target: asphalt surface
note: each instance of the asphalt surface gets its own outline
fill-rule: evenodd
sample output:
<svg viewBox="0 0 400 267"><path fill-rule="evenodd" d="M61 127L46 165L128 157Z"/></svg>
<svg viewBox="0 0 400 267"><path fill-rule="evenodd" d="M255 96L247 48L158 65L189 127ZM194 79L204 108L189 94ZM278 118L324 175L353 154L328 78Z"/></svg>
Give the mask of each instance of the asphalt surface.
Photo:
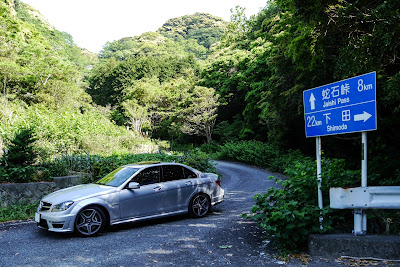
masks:
<svg viewBox="0 0 400 267"><path fill-rule="evenodd" d="M314 266L357 266L361 263L365 265L395 266L395 264L383 262L364 262L347 259L334 259L312 258L305 256L298 257L287 262L280 260L268 240L264 239L262 230L253 222L242 219L241 214L248 212L254 204L253 197L256 193L263 193L268 188L277 185L267 178L273 174L265 170L241 164L225 162L218 162L217 168L222 175L222 186L225 191L225 201L221 204L216 206L208 216L200 219L193 219L185 215L112 227L98 237L82 238L72 234L61 234L48 232L37 228L34 222L24 222L0 224L0 266L182 266L299 266L303 265Z"/></svg>

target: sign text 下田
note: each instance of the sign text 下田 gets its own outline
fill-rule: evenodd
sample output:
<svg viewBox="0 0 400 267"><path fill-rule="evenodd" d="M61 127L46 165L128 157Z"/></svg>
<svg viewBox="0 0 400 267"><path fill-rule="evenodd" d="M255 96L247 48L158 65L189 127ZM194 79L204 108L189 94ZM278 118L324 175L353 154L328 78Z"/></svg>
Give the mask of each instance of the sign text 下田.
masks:
<svg viewBox="0 0 400 267"><path fill-rule="evenodd" d="M372 72L367 74L362 75L330 84L304 91L303 96L306 136L310 137L339 134L364 131L376 130L377 126L376 119L376 73Z"/></svg>

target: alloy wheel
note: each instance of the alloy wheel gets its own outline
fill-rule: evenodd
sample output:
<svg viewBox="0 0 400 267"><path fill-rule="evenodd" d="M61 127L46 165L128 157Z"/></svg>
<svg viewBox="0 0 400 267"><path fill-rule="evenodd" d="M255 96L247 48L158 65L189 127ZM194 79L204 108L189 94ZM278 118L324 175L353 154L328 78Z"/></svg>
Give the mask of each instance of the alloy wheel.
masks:
<svg viewBox="0 0 400 267"><path fill-rule="evenodd" d="M91 208L87 208L81 211L78 215L76 219L76 228L79 233L85 236L90 236L98 234L104 228L105 218L104 213L99 209L95 207Z"/></svg>
<svg viewBox="0 0 400 267"><path fill-rule="evenodd" d="M192 199L191 210L191 214L195 216L196 217L201 217L205 216L208 212L210 207L210 202L207 196L203 194L199 194L199 195Z"/></svg>

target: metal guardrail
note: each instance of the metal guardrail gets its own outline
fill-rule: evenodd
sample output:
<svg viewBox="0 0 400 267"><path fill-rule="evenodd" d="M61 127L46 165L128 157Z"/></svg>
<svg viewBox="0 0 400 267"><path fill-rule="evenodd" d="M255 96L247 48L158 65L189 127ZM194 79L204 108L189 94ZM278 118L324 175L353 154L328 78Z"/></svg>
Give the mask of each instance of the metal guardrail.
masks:
<svg viewBox="0 0 400 267"><path fill-rule="evenodd" d="M330 188L330 207L334 209L400 209L400 186L379 186L375 187L367 187L345 188Z"/></svg>

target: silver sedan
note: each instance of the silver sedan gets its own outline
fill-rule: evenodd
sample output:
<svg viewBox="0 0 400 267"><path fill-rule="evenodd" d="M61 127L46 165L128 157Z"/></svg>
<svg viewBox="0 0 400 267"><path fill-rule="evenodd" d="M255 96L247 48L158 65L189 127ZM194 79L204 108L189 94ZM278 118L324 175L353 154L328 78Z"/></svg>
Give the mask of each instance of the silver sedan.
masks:
<svg viewBox="0 0 400 267"><path fill-rule="evenodd" d="M87 236L96 235L103 231L106 226L186 213L194 217L202 217L208 214L212 206L221 203L224 198L224 191L216 174L204 173L182 164L172 163L139 163L120 167L95 183L75 186L54 192L46 196L42 199L35 215L35 220L40 228L56 232L70 232L77 231L80 235Z"/></svg>

